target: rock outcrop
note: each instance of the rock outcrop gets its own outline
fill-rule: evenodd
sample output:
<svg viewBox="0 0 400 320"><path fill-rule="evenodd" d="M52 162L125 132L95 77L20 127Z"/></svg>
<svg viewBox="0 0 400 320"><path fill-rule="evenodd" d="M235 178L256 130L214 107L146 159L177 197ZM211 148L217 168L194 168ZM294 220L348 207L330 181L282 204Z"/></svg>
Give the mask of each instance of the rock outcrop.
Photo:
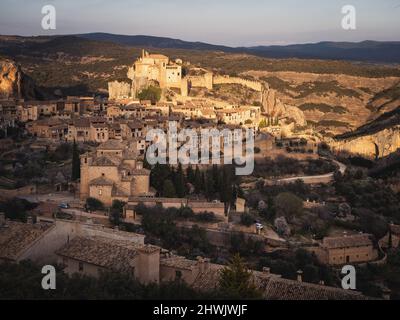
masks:
<svg viewBox="0 0 400 320"><path fill-rule="evenodd" d="M382 158L387 156L396 151L400 148L400 124L391 128L384 129L376 133L370 135L366 135L354 138L339 140L333 140L330 144L333 151L340 152L347 152L355 155L359 155L371 159Z"/></svg>
<svg viewBox="0 0 400 320"><path fill-rule="evenodd" d="M0 99L10 99L14 98L21 99L21 98L28 99L39 99L39 94L37 88L36 88L33 80L28 76L22 72L20 65L11 60L7 59L0 59Z"/></svg>
<svg viewBox="0 0 400 320"><path fill-rule="evenodd" d="M303 112L298 108L294 106L284 104L281 100L277 98L277 94L276 90L270 89L267 85L262 88L262 103L263 111L269 115L273 117L278 117L287 120L287 122L294 122L298 126L304 126L307 124L306 119Z"/></svg>

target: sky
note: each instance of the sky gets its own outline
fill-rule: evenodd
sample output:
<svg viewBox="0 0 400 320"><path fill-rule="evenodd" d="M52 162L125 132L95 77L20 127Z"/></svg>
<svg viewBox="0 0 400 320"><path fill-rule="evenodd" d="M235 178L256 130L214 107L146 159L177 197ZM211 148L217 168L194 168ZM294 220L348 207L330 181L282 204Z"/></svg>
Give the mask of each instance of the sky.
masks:
<svg viewBox="0 0 400 320"><path fill-rule="evenodd" d="M234 46L277 45L326 41L400 40L400 0L242 0L95 0L0 0L0 34L29 36L38 35L69 34L95 32L105 32L118 34L163 36L190 41L200 41L215 44ZM52 4L56 10L56 30L45 30L40 26L43 16L41 12L43 5ZM343 5L353 5L356 9L356 30L344 30L340 24L343 18L342 9Z"/></svg>

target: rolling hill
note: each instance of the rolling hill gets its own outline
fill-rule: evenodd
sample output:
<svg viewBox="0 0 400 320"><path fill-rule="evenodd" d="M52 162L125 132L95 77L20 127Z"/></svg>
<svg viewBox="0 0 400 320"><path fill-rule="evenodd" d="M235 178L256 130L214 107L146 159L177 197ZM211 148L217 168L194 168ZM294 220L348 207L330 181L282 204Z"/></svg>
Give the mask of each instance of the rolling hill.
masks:
<svg viewBox="0 0 400 320"><path fill-rule="evenodd" d="M138 35L120 35L105 33L90 33L86 34L81 34L77 36L87 39L99 41L106 41L122 45L151 47L156 48L167 48L197 50L202 50L219 51L235 53L246 53L271 58L290 58L313 59L347 60L356 61L388 63L400 63L400 42L389 42L365 41L357 43L351 42L323 42L307 44L299 44L282 46L231 47L198 42L192 42L169 38Z"/></svg>

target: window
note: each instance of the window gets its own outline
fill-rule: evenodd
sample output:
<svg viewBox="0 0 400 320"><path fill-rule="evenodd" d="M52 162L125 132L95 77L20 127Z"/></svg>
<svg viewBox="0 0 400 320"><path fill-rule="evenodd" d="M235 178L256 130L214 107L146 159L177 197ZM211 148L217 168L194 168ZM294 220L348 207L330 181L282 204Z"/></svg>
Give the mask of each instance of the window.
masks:
<svg viewBox="0 0 400 320"><path fill-rule="evenodd" d="M101 197L102 193L102 189L99 189L98 192L98 193Z"/></svg>
<svg viewBox="0 0 400 320"><path fill-rule="evenodd" d="M179 270L178 269L175 273L175 278L177 279L181 279L182 277L182 272Z"/></svg>
<svg viewBox="0 0 400 320"><path fill-rule="evenodd" d="M78 269L79 267L79 271L83 271L84 265L83 267L83 262L79 262Z"/></svg>

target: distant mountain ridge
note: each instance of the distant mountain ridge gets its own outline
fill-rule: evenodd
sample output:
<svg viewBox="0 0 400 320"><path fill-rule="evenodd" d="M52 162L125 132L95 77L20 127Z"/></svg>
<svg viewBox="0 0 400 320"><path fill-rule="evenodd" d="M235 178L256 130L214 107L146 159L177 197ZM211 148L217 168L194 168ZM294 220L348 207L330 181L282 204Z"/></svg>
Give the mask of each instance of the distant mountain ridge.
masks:
<svg viewBox="0 0 400 320"><path fill-rule="evenodd" d="M199 50L220 51L234 53L246 53L269 58L293 58L316 59L345 60L369 62L390 63L400 63L400 41L378 41L348 42L331 42L327 41L323 42L306 44L298 44L282 46L275 45L271 46L237 47L232 47L220 45L215 45L202 42L194 42L186 41L164 37L137 35L121 35L105 33L88 33L75 35L87 39L99 41L106 41L121 45L150 47L159 48L184 49Z"/></svg>

